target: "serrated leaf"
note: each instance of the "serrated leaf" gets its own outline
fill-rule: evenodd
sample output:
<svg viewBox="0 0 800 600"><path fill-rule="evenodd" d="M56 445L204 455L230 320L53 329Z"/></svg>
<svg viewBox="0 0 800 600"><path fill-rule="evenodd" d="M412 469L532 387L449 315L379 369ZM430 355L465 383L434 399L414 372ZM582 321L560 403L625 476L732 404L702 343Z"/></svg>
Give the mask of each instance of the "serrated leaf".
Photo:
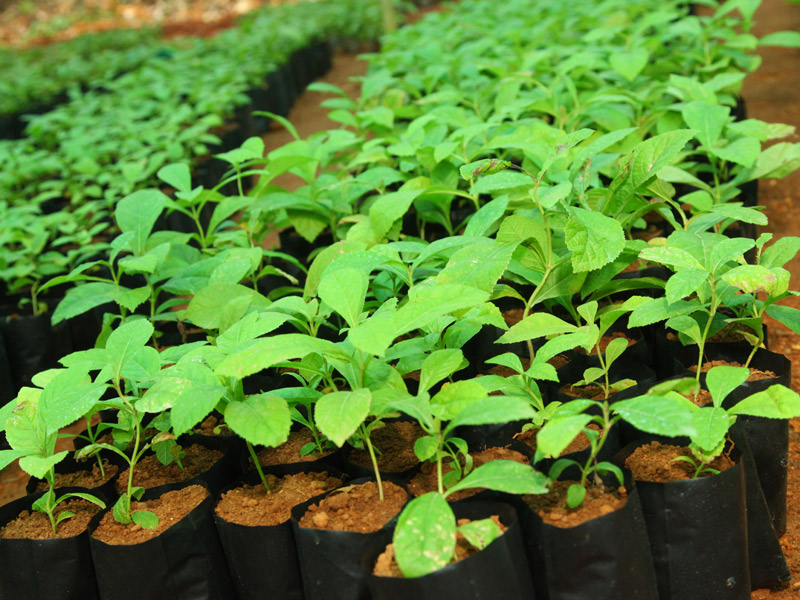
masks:
<svg viewBox="0 0 800 600"><path fill-rule="evenodd" d="M537 453L540 452L547 457L559 457L567 447L584 429L592 420L591 416L587 414L579 414L560 418L554 418L547 422L537 434Z"/></svg>
<svg viewBox="0 0 800 600"><path fill-rule="evenodd" d="M674 303L683 299L697 292L709 279L709 273L704 270L692 268L687 268L678 271L670 277L665 286L665 292L666 298L669 303Z"/></svg>
<svg viewBox="0 0 800 600"><path fill-rule="evenodd" d="M576 326L565 321L548 313L534 313L529 315L514 325L496 341L501 344L514 343L564 333L573 332L577 330Z"/></svg>
<svg viewBox="0 0 800 600"><path fill-rule="evenodd" d="M691 128L697 131L696 138L708 149L713 148L720 137L723 129L728 120L730 113L730 108L726 106L702 101L694 101L684 105L681 111L686 124Z"/></svg>
<svg viewBox="0 0 800 600"><path fill-rule="evenodd" d="M461 533L472 546L480 550L485 548L503 534L499 525L491 519L482 519L480 520L474 520L458 527L458 532Z"/></svg>
<svg viewBox="0 0 800 600"><path fill-rule="evenodd" d="M535 413L529 402L521 398L513 397L492 396L477 399L470 402L457 401L448 403L446 416L453 415L452 419L445 430L450 432L457 427L468 425L485 425L515 421L532 419Z"/></svg>
<svg viewBox="0 0 800 600"><path fill-rule="evenodd" d="M727 396L746 381L750 374L749 368L741 367L736 367L721 365L710 368L706 377L706 384L716 406L721 406Z"/></svg>
<svg viewBox="0 0 800 600"><path fill-rule="evenodd" d="M695 412L693 416L693 424L695 429L695 433L692 437L692 442L706 452L713 452L724 441L731 424L731 420L724 409L716 407L705 407Z"/></svg>
<svg viewBox="0 0 800 600"><path fill-rule="evenodd" d="M318 427L327 437L340 448L348 438L353 435L369 414L371 399L370 389L363 388L353 391L334 392L324 395L317 400L314 410L315 420Z"/></svg>
<svg viewBox="0 0 800 600"><path fill-rule="evenodd" d="M656 435L663 435L672 437L681 436L692 436L695 432L694 420L693 414L699 409L687 399L673 396L666 396L644 395L632 399L615 402L613 406L614 412L619 415L628 423L642 431Z"/></svg>
<svg viewBox="0 0 800 600"><path fill-rule="evenodd" d="M632 81L640 74L647 64L649 57L649 52L643 48L634 48L627 51L614 51L609 56L609 60L612 68L627 80Z"/></svg>
<svg viewBox="0 0 800 600"><path fill-rule="evenodd" d="M359 323L365 300L369 281L368 277L359 270L351 268L345 268L332 271L326 271L323 275L319 284L318 291L320 298L329 306L344 318L348 325L352 328Z"/></svg>
<svg viewBox="0 0 800 600"><path fill-rule="evenodd" d="M421 369L419 392L426 392L437 383L453 374L461 367L464 362L464 357L462 351L458 349L441 349L433 352L424 359Z"/></svg>
<svg viewBox="0 0 800 600"><path fill-rule="evenodd" d="M260 445L274 447L279 445L288 439L292 422L289 407L286 400L273 394L265 393L263 394L247 396L243 401L233 401L228 404L224 413L226 423L234 433L254 445Z"/></svg>
<svg viewBox="0 0 800 600"><path fill-rule="evenodd" d="M570 208L570 218L565 229L565 239L567 247L572 251L572 266L575 273L583 272L598 269L612 261L620 255L625 246L624 230L617 220L602 214L581 208Z"/></svg>

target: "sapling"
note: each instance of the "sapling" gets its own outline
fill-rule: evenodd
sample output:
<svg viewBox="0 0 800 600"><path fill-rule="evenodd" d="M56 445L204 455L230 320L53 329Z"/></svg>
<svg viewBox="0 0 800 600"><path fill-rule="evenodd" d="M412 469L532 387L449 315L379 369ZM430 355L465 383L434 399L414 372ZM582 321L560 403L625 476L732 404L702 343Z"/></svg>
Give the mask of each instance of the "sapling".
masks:
<svg viewBox="0 0 800 600"><path fill-rule="evenodd" d="M32 509L46 514L51 526L52 533L56 535L58 524L75 515L71 511L63 510L56 515L56 508L65 501L74 498L83 499L105 509L105 502L90 494L81 492L70 492L57 496L55 492L55 465L68 456L68 451L55 452L59 428L72 422L77 412L93 405L103 393L103 386L94 384L88 379L86 370L78 369L48 372L34 376L34 382L43 385L42 389L25 387L21 390L16 399L0 410L0 430L4 429L11 449L0 451L0 468L4 468L14 460L19 459L20 468L33 477L47 480L48 490L32 504Z"/></svg>
<svg viewBox="0 0 800 600"><path fill-rule="evenodd" d="M621 417L613 415L608 401L574 400L560 406L553 416L537 434L536 462L546 457L558 459L551 466L548 476L556 480L567 467L576 467L580 472L580 480L568 487L566 499L568 507L575 508L581 505L586 495L587 485L603 485L601 477L605 475L613 475L618 481L620 486L624 485L624 478L620 468L607 461L598 461L598 457L605 444L611 429ZM585 435L589 442L588 457L583 464L573 459L559 458L568 445L580 434ZM591 424L597 425L597 429L587 427Z"/></svg>
<svg viewBox="0 0 800 600"><path fill-rule="evenodd" d="M724 400L749 377L750 371L746 367L716 366L707 371L706 385L712 399L710 405L698 406L685 396L695 394L698 386L696 380L689 378L666 381L651 388L646 394L614 403L613 410L616 416L647 433L671 437L688 436L691 457L678 457L691 463L694 468L693 478L717 472L710 465L724 450L729 430L736 421L738 414L775 419L788 419L800 416L800 395L788 388L777 384L747 397L727 409L723 407Z"/></svg>

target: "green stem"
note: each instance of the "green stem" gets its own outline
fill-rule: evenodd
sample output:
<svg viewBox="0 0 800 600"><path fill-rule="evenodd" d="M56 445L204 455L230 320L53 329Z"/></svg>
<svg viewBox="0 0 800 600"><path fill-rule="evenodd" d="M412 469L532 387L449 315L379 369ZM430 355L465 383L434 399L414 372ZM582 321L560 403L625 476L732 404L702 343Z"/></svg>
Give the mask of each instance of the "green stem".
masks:
<svg viewBox="0 0 800 600"><path fill-rule="evenodd" d="M705 345L716 310L716 296L715 283L712 277L711 284L711 301L708 319L702 336L699 345L699 350L696 377L696 382L699 383L702 369Z"/></svg>
<svg viewBox="0 0 800 600"><path fill-rule="evenodd" d="M270 492L271 490L265 475L260 464L260 462L253 446L249 441L246 441L247 448L250 455L261 480L267 492Z"/></svg>
<svg viewBox="0 0 800 600"><path fill-rule="evenodd" d="M376 456L372 445L370 439L369 433L363 424L360 426L362 438L368 450L373 466L378 488L380 501L383 502L384 498L384 491Z"/></svg>

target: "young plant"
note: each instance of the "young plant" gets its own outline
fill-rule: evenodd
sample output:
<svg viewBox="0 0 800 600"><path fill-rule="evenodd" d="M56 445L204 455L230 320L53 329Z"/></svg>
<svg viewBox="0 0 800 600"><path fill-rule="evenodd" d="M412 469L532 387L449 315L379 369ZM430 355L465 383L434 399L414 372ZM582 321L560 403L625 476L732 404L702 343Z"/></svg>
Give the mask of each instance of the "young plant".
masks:
<svg viewBox="0 0 800 600"><path fill-rule="evenodd" d="M736 297L735 289L725 281L726 274L737 266L746 264L743 254L755 245L754 240L741 238L728 238L720 234L706 232L676 231L669 236L664 245L652 245L641 252L641 257L667 266L675 272L667 282L664 297L649 300L638 305L630 314L628 323L630 327L643 326L666 320L666 326L678 332L682 341L689 340L697 345L698 352L696 380L700 382L706 342L712 333L726 325L719 317L719 308L725 304L732 305L745 299Z"/></svg>
<svg viewBox="0 0 800 600"><path fill-rule="evenodd" d="M598 457L607 439L611 428L621 418L612 414L608 401L574 400L560 406L553 416L537 434L536 463L542 458L557 458L548 474L551 479L557 479L567 467L574 466L580 471L580 480L569 487L567 491L567 504L569 508L576 508L582 504L586 494L587 485L603 485L601 477L605 475L614 475L621 486L625 484L622 472L617 466L605 461L598 462ZM571 442L580 434L585 435L589 441L589 455L583 464L572 459L558 458ZM599 431L588 427L589 423L596 425Z"/></svg>
<svg viewBox="0 0 800 600"><path fill-rule="evenodd" d="M667 381L653 387L644 395L614 403L613 410L617 416L644 432L668 437L685 436L690 440L689 447L693 457L681 458L693 464L695 478L707 473L717 472L709 465L723 452L730 427L734 424L738 415L746 415L774 419L789 419L800 415L800 395L782 385L775 385L749 396L727 409L723 407L724 399L749 378L750 370L744 367L716 366L709 370L706 377L706 386L712 398L711 404L700 407L688 399L686 395L695 395L698 383L692 378Z"/></svg>
<svg viewBox="0 0 800 600"><path fill-rule="evenodd" d="M75 515L71 512L63 509L56 517L55 510L62 502L74 498L85 500L105 509L104 502L91 494L80 492L72 492L56 496L54 479L55 466L68 455L68 451L56 452L55 448L59 429L82 417L81 412L88 412L99 400L105 389L103 385L92 382L86 369L75 368L43 372L34 377L34 383L42 388L23 388L15 400L0 409L0 430L4 430L11 449L0 451L0 470L18 458L20 468L33 477L47 480L48 488L44 495L33 503L32 509L47 514L54 536L60 522Z"/></svg>

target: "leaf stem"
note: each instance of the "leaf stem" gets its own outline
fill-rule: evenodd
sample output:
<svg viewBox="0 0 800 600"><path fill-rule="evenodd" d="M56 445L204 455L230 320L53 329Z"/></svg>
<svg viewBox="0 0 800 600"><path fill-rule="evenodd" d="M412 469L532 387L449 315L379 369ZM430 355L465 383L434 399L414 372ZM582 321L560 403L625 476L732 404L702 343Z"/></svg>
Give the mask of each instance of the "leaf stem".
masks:
<svg viewBox="0 0 800 600"><path fill-rule="evenodd" d="M271 489L265 475L263 472L259 459L256 453L252 444L248 441L246 441L247 448L250 455L253 461L262 483L268 493Z"/></svg>
<svg viewBox="0 0 800 600"><path fill-rule="evenodd" d="M370 440L369 432L363 423L360 427L362 439L367 447L372 463L378 488L380 501L383 502L384 498L384 491L376 456Z"/></svg>

